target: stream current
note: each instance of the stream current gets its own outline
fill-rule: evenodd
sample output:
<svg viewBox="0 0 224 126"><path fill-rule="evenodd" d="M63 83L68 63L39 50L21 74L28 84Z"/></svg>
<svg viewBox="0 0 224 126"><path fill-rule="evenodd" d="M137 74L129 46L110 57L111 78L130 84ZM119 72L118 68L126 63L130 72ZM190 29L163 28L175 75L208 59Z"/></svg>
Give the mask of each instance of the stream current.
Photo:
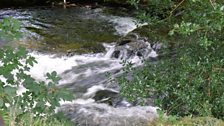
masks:
<svg viewBox="0 0 224 126"><path fill-rule="evenodd" d="M45 80L46 76L46 73L56 71L61 78L59 85L72 90L77 98L81 98L85 95L90 95L97 90L109 89L115 92L119 92L119 88L117 84L110 83L108 78L107 73L111 73L113 77L121 75L121 69L123 68L122 61L127 60L137 66L142 64L142 59L137 56L125 59L127 52L123 53L123 58L117 58L113 57L113 54L116 49L116 42L121 38L137 28L136 20L132 17L115 15L107 12L107 9L103 8L92 9L83 7L77 7L65 9L61 8L40 7L38 8L16 9L4 9L0 10L0 18L11 16L19 20L22 24L23 38L14 44L24 46L29 50L29 54L35 57L35 58L38 63L33 66L30 71L31 76L40 81ZM26 89L20 88L21 93ZM153 52L153 57L155 57L157 53ZM88 100L80 100L83 102Z"/></svg>

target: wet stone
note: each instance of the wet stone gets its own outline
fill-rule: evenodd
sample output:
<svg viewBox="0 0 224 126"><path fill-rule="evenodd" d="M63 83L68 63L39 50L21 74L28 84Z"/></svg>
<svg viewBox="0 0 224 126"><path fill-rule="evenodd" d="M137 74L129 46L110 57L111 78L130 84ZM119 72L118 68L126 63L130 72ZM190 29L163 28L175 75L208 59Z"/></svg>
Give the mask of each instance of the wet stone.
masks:
<svg viewBox="0 0 224 126"><path fill-rule="evenodd" d="M156 107L146 106L125 107L121 107L115 108L105 104L87 103L89 104L81 104L83 105L77 104L69 104L62 106L60 111L64 112L66 116L76 123L80 126L148 126L153 120L157 118Z"/></svg>

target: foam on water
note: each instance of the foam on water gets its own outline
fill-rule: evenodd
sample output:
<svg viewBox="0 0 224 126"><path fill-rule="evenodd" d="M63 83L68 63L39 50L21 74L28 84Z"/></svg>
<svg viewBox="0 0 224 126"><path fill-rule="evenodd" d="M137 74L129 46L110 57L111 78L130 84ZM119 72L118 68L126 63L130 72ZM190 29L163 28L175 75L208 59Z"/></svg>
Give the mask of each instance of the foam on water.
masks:
<svg viewBox="0 0 224 126"><path fill-rule="evenodd" d="M95 95L96 92L102 90L111 90L113 92L120 93L118 91L111 89L106 88L102 85L95 85L93 86L87 90L87 91L83 96L86 98L88 98Z"/></svg>
<svg viewBox="0 0 224 126"><path fill-rule="evenodd" d="M107 44L105 43L103 44L106 49L107 53L106 52L105 58L111 58L112 55L115 49L115 44Z"/></svg>
<svg viewBox="0 0 224 126"><path fill-rule="evenodd" d="M62 77L62 79L59 84L63 84L68 83L75 80L78 75L83 74L87 77L93 74L104 72L113 69L121 67L121 65L119 65L119 61L111 59L108 58L110 57L99 55L75 55L71 57L66 56L58 57L55 55L43 54L35 52L33 52L29 54L34 57L38 63L36 64L31 68L30 73L32 76L33 77L38 80L45 80L46 76L45 77L46 73L55 71L59 74L58 75ZM89 66L87 65L96 62L105 62L110 66L104 69L99 68L97 69L91 69L92 66ZM86 65L87 68L83 70L86 70L84 71L76 71L78 72L71 70L75 67L81 66L82 65ZM71 72L66 72L66 71L70 71Z"/></svg>
<svg viewBox="0 0 224 126"><path fill-rule="evenodd" d="M116 16L113 16L109 17L109 22L111 22L115 24L115 29L117 33L118 34L123 36L127 35L127 34L135 29L139 26L147 25L147 23L138 23L137 20L131 17L122 17Z"/></svg>

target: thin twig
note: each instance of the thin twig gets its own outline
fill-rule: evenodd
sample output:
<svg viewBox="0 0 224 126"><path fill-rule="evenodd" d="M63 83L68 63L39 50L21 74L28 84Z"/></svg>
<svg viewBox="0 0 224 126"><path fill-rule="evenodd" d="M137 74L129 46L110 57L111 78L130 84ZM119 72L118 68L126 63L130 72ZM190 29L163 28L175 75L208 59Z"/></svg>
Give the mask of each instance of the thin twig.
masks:
<svg viewBox="0 0 224 126"><path fill-rule="evenodd" d="M173 12L186 0L182 0L179 4L178 2L178 5L172 10L170 12L169 19L173 14Z"/></svg>
<svg viewBox="0 0 224 126"><path fill-rule="evenodd" d="M224 68L213 68L214 71L224 71Z"/></svg>
<svg viewBox="0 0 224 126"><path fill-rule="evenodd" d="M213 0L209 0L213 8L215 9L214 2Z"/></svg>

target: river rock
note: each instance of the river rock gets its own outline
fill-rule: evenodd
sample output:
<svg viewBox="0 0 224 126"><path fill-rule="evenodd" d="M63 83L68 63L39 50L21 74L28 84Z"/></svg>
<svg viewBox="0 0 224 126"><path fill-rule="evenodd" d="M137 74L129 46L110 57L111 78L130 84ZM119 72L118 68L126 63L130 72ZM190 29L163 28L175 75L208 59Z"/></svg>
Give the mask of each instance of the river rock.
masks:
<svg viewBox="0 0 224 126"><path fill-rule="evenodd" d="M101 85L96 85L94 86L93 86L86 91L88 92L84 94L82 98L85 99L91 99L95 101L97 103L104 103L114 107L128 107L133 106L133 104L129 102L118 93L120 92L111 88L106 88Z"/></svg>
<svg viewBox="0 0 224 126"><path fill-rule="evenodd" d="M119 97L119 96L118 92L115 92L111 90L99 90L99 92L98 90L93 98L96 102L101 103L105 103L111 105L116 104L112 102L115 100L113 99L118 99Z"/></svg>
<svg viewBox="0 0 224 126"><path fill-rule="evenodd" d="M61 107L61 111L65 113L65 115L75 123L76 123L80 126L146 126L155 119L157 118L156 107L146 106L125 107L123 107L115 108L105 104L87 103L89 104L68 104L64 105Z"/></svg>
<svg viewBox="0 0 224 126"><path fill-rule="evenodd" d="M123 60L133 59L135 56L142 57L144 59L146 59L150 57L157 57L157 56L156 52L152 49L150 43L146 37L141 37L137 34L134 33L130 34L129 34L123 38L122 38L118 41L114 51L112 55L113 58L117 58Z"/></svg>

